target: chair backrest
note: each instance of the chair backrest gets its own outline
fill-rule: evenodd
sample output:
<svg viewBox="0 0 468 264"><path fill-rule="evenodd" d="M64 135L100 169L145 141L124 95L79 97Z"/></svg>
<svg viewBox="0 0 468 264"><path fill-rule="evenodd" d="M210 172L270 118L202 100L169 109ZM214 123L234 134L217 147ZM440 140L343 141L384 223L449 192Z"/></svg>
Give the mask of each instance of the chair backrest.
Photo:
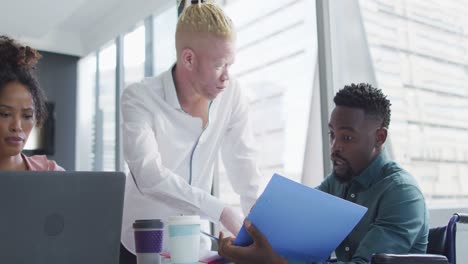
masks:
<svg viewBox="0 0 468 264"><path fill-rule="evenodd" d="M451 218L446 226L441 227L431 228L429 232L427 254L431 254L442 255L446 256L450 264L456 264L456 226L457 222L462 223L468 223L468 214L463 214L455 213Z"/></svg>
<svg viewBox="0 0 468 264"><path fill-rule="evenodd" d="M447 226L441 226L443 227L438 227L432 228L429 230L428 243L427 250L427 254L446 255L446 246Z"/></svg>

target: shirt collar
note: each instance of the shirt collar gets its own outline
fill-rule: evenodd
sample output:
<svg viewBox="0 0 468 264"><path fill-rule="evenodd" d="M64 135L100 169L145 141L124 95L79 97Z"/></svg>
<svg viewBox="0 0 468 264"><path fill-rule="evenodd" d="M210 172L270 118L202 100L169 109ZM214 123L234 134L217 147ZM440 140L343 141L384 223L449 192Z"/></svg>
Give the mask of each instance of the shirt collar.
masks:
<svg viewBox="0 0 468 264"><path fill-rule="evenodd" d="M168 104L174 108L179 110L183 110L178 99L174 80L172 72L176 65L175 63L173 66L169 68L166 72L163 73L163 87L165 95L165 99Z"/></svg>
<svg viewBox="0 0 468 264"><path fill-rule="evenodd" d="M373 183L375 179L380 177L382 173L382 169L386 164L390 162L387 151L384 149L371 163L360 175L356 176L353 180L361 185L366 188L370 187L372 183Z"/></svg>

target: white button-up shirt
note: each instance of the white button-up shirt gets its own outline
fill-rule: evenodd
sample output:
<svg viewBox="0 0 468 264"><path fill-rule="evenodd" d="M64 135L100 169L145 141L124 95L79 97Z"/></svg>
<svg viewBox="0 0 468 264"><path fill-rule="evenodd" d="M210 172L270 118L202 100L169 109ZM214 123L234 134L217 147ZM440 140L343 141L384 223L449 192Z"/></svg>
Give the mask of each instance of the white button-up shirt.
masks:
<svg viewBox="0 0 468 264"><path fill-rule="evenodd" d="M248 104L236 82L231 81L228 87L212 101L209 110L209 118L207 126L203 129L202 120L191 116L183 111L178 100L171 69L157 77L146 79L125 89L121 98L124 157L132 174L127 175L122 232L122 243L129 251L134 252L134 241L132 225L135 219L162 219L165 223L169 216L184 214L188 215L195 214L218 224L222 210L225 206L220 200L210 194L213 180L214 167L220 152L229 178L234 190L240 195L241 205L245 215L256 200L260 173L257 166L253 135L248 112ZM169 246L166 224L164 250Z"/></svg>

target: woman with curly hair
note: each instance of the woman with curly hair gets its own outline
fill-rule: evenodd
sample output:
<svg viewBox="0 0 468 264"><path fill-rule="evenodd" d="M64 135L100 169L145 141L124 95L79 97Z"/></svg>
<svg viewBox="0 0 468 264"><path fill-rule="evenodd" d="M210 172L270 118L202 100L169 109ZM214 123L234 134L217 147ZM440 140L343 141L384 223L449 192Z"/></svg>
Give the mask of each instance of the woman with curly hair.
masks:
<svg viewBox="0 0 468 264"><path fill-rule="evenodd" d="M28 46L24 46L18 43L14 40L5 36L0 36L0 171L45 171L64 170L55 161L49 160L44 156L36 156L28 157L22 152L25 145L32 130L36 126L41 126L47 117L47 111L45 105L46 97L44 92L40 87L34 72L36 64L41 57L39 53Z"/></svg>

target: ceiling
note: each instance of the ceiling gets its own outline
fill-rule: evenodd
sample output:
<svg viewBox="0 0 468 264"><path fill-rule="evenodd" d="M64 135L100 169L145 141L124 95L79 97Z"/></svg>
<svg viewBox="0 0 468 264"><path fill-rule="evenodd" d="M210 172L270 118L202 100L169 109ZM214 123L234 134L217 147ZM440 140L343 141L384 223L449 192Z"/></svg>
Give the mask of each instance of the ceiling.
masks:
<svg viewBox="0 0 468 264"><path fill-rule="evenodd" d="M0 5L3 11L0 17L0 35L5 34L17 39L26 44L40 50L79 56L86 55L120 34L129 30L137 23L149 15L161 12L173 5L177 0L49 0L0 0Z"/></svg>

